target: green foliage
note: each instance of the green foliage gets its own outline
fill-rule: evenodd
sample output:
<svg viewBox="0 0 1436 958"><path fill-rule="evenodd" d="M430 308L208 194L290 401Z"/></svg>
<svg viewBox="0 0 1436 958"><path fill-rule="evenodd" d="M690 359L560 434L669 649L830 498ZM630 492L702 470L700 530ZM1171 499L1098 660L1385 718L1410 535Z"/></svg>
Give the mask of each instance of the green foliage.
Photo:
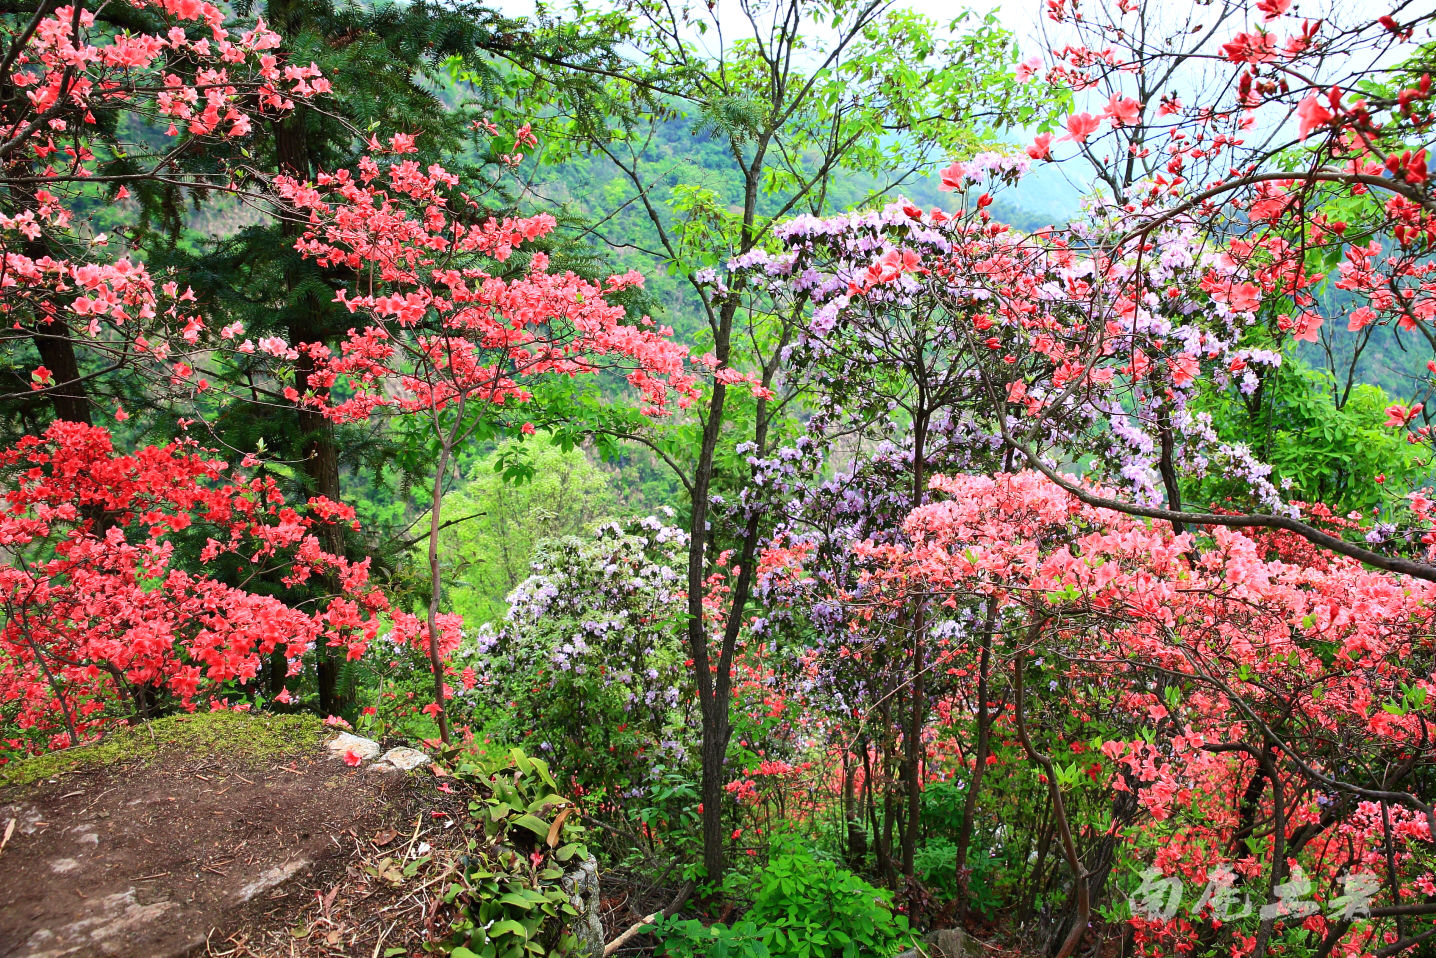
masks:
<svg viewBox="0 0 1436 958"><path fill-rule="evenodd" d="M1248 444L1257 458L1273 466L1271 481L1297 501L1327 504L1337 515L1357 510L1369 516L1372 508L1384 504L1383 478L1404 489L1419 485L1428 468L1417 447L1404 442L1404 431L1386 426L1385 408L1395 400L1378 387L1361 383L1339 384L1327 371L1316 370L1288 354L1280 368L1265 377L1258 391L1246 397L1208 387L1193 405L1196 411L1210 414L1217 433L1226 442ZM1193 484L1199 500L1220 501L1230 496L1241 502L1247 490L1232 484L1206 480Z"/></svg>
<svg viewBox="0 0 1436 958"><path fill-rule="evenodd" d="M967 791L954 781L940 781L927 784L922 793L922 822L926 839L916 849L914 861L915 871L924 884L948 897L965 893L968 910L977 915L992 915L1001 907L1004 893L1009 892L1013 876L1021 873L1019 863L1007 860L1001 842L995 841L991 823L978 821L966 861L968 876L966 888L959 884L956 868L956 842Z"/></svg>
<svg viewBox="0 0 1436 958"><path fill-rule="evenodd" d="M772 954L766 944L764 931L753 921L745 919L730 925L720 922L705 926L701 921L691 919L683 921L664 920L654 928L662 942L660 954L665 958L771 958Z"/></svg>
<svg viewBox="0 0 1436 958"><path fill-rule="evenodd" d="M544 442L507 440L467 470L469 481L445 497L443 513L455 523L442 531L440 543L448 602L472 626L503 617L505 596L529 574L533 549L538 541L580 534L597 519L612 512L617 503L607 475L592 464L580 448L563 450ZM427 558L418 555L414 561L427 562Z"/></svg>
<svg viewBox="0 0 1436 958"><path fill-rule="evenodd" d="M695 862L701 850L701 821L697 810L701 801L698 782L692 769L681 763L673 767L656 764L642 796L627 805L625 810L638 840L624 850L635 858L651 860L666 855L681 862ZM696 866L690 866L685 877L696 880L698 876Z"/></svg>
<svg viewBox="0 0 1436 958"><path fill-rule="evenodd" d="M912 941L906 917L893 912L891 892L878 889L836 863L814 857L810 851L794 848L775 857L757 876L757 889L751 908L740 922L729 927L719 922L706 927L697 920L663 922L657 931L666 956L680 958L864 958L894 954Z"/></svg>
<svg viewBox="0 0 1436 958"><path fill-rule="evenodd" d="M556 784L547 764L515 748L495 762L459 761L453 770L454 779L475 789L476 797L469 803L470 821L478 834L469 840L459 876L444 892L444 902L458 907L459 916L437 949L456 958L544 958L575 954L578 943L567 927L577 912L560 883L566 871L588 856L572 802L556 794Z"/></svg>

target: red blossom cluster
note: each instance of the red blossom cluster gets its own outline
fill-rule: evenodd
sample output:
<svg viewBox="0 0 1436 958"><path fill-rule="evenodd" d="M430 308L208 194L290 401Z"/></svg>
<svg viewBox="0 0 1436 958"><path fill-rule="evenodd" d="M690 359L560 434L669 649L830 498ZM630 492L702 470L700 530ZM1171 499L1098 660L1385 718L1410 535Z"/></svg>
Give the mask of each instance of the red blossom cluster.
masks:
<svg viewBox="0 0 1436 958"><path fill-rule="evenodd" d="M223 145L249 136L257 119L279 117L300 100L327 92L331 87L315 66L281 62L277 50L281 39L261 21L249 30L229 30L222 9L203 0L130 0L131 13L81 5L38 8L33 17L7 21L7 57L0 78L19 91L0 112L0 156L11 201L0 217L0 286L4 287L5 340L33 341L43 361L30 374L33 390L61 395L79 389L80 363L87 358L116 369L149 366L155 383L183 395L206 391L213 385L198 371L207 350L236 348L243 338L242 326L213 330L190 304L194 296L177 285L152 276L142 260L123 251L106 256L113 239L75 221L70 205L77 195L100 184L118 202L130 198L129 184L155 179L178 186L234 189L222 160L216 170L200 171L178 160L204 142ZM117 112L164 131L166 146L110 142ZM124 155L130 165L119 174L108 170L100 158ZM131 28L135 11L155 25L152 33Z"/></svg>
<svg viewBox="0 0 1436 958"><path fill-rule="evenodd" d="M1133 791L1144 813L1121 837L1163 873L1199 883L1219 865L1254 881L1278 861L1278 880L1301 868L1321 897L1336 897L1346 875L1381 875L1379 904L1395 905L1413 888L1424 891L1434 883L1428 855L1436 812L1417 784L1436 762L1436 745L1424 704L1436 689L1436 585L1375 570L1328 553L1306 562L1308 549L1287 550L1270 532L1254 536L1218 527L1204 541L1157 523L1086 505L1039 473L938 477L931 484L944 497L914 510L905 523L907 544L860 547L874 563L866 585L899 604L927 595L950 607L975 601L996 603L1010 630L1005 656L1019 672L1036 656L1058 664L1076 714L1101 714L1131 730L1129 739L1105 741L1103 778L1116 792ZM1187 915L1166 922L1138 921L1138 940L1185 950L1201 931ZM1321 934L1346 932L1318 913L1306 919ZM1274 829L1254 838L1253 821L1275 821Z"/></svg>
<svg viewBox="0 0 1436 958"><path fill-rule="evenodd" d="M287 504L272 477L244 476L191 443L149 446L128 454L116 452L106 429L57 420L40 436L27 437L0 453L6 508L0 520L0 540L13 560L0 571L0 662L0 706L30 738L3 743L7 751L62 747L94 736L109 720L147 716L166 697L186 708L223 700L224 694L256 679L274 653L282 655L294 675L307 649L317 644L346 648L349 659L360 657L377 635L388 600L369 580L369 560L354 562L325 552L315 531L322 523L355 523L353 509L317 497L298 509ZM337 583L338 592L304 609L267 595L265 586L297 587L320 581ZM220 577L226 569L242 584L229 584Z"/></svg>
<svg viewBox="0 0 1436 958"><path fill-rule="evenodd" d="M388 406L402 412L441 411L460 401L506 407L532 398L524 383L546 375L573 376L619 367L644 399L646 413L663 414L673 393L684 408L697 393L696 379L687 371L688 351L646 317L635 325L607 298L644 280L634 271L596 283L570 273L549 273L547 254L532 252L527 270L518 276L496 276L494 264L505 264L516 251L553 231L557 222L549 214L499 219L481 212L478 202L459 189L459 178L435 164L425 169L401 155L414 149L408 138L394 138L389 148L401 157L382 166L372 157L363 158L356 173L320 174L312 185L284 176L275 182L279 197L307 220L307 228L296 249L319 264L352 270L359 278L359 296L340 290L336 299L361 319L336 354L321 344L295 344L313 357L318 371L310 377L313 393L303 397L291 390L290 398L318 406L337 421L365 418ZM329 390L343 376L354 392L339 403L329 401Z"/></svg>

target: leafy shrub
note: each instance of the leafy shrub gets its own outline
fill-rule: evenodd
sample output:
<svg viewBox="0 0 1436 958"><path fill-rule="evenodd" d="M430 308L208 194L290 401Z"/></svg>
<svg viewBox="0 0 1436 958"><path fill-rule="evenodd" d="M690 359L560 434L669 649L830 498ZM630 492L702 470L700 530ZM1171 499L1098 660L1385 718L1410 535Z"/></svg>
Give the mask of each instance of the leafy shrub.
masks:
<svg viewBox="0 0 1436 958"><path fill-rule="evenodd" d="M640 868L650 864L655 853L663 852L680 862L689 863L683 870L686 878L698 879L698 862L701 858L701 819L697 810L700 804L699 784L692 770L655 765L643 798L625 806L626 816L639 840L626 849Z"/></svg>
<svg viewBox="0 0 1436 958"><path fill-rule="evenodd" d="M667 921L659 922L655 932L663 942L659 954L665 958L774 958L766 943L764 930L751 920L742 920L731 926L719 922L706 926L699 920Z"/></svg>
<svg viewBox="0 0 1436 958"><path fill-rule="evenodd" d="M966 858L967 879L965 888L959 883L956 868L956 853L963 810L967 795L965 784L954 781L934 781L925 787L921 798L923 832L927 837L917 848L914 861L915 871L924 884L944 897L963 896L969 913L994 917L1012 890L1013 876L1022 874L1028 847L1003 840L1007 832L1001 820L979 814L975 821ZM984 779L984 788L991 794L1026 802L1030 799L1024 792L1012 790L1031 780L1027 776L1015 781L1007 775L1007 769L1020 766L996 764ZM1082 805L1072 798L1074 812Z"/></svg>
<svg viewBox="0 0 1436 958"><path fill-rule="evenodd" d="M463 762L454 769L454 778L475 788L476 796L470 803L471 823L478 833L470 839L458 881L450 884L443 899L459 913L441 947L454 958L542 958L575 954L579 943L568 927L578 913L560 883L567 870L588 856L572 802L556 794L556 784L546 763L514 749L500 760L484 766Z"/></svg>
<svg viewBox="0 0 1436 958"><path fill-rule="evenodd" d="M494 740L517 743L574 774L583 794L602 791L609 803L642 798L658 767L673 768L688 762L693 697L679 626L685 609L680 570L686 534L654 517L624 522L603 522L589 538L566 537L542 543L535 552L531 575L510 594L507 620L498 628L486 625L479 631L474 669L483 684L473 696L501 704L487 731Z"/></svg>
<svg viewBox="0 0 1436 958"><path fill-rule="evenodd" d="M752 907L743 920L730 927L719 923L706 927L697 920L662 922L657 932L662 942L663 954L672 958L864 958L894 954L911 941L907 918L892 911L892 892L878 889L834 862L818 859L805 851L792 850L776 856L757 876L757 888Z"/></svg>

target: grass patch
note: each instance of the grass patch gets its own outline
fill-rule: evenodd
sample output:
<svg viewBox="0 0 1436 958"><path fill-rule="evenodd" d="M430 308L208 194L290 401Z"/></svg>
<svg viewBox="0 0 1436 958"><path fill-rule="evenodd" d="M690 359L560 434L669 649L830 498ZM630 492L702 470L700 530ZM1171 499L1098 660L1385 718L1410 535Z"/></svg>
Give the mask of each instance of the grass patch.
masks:
<svg viewBox="0 0 1436 958"><path fill-rule="evenodd" d="M36 756L0 766L0 787L25 785L81 768L147 761L162 753L178 752L188 757L222 750L230 758L253 766L277 757L316 748L326 732L321 720L313 715L288 715L215 712L173 715L136 726L116 728L99 742Z"/></svg>

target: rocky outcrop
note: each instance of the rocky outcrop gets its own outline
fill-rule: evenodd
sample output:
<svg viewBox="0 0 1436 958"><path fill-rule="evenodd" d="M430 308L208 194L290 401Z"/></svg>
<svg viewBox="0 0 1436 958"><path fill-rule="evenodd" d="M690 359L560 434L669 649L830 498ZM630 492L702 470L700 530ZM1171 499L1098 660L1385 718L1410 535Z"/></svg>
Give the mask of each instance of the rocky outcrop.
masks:
<svg viewBox="0 0 1436 958"><path fill-rule="evenodd" d="M918 946L898 954L897 958L976 958L978 951L965 931L961 929L942 929L929 932Z"/></svg>
<svg viewBox="0 0 1436 958"><path fill-rule="evenodd" d="M601 904L597 860L589 856L561 879L563 890L570 896L570 904L579 912L572 920L571 928L579 943L579 954L585 958L602 958L605 951L605 940L603 926L599 911Z"/></svg>
<svg viewBox="0 0 1436 958"><path fill-rule="evenodd" d="M273 930L284 950L249 949L248 954L290 954L297 945L313 944L301 954L343 953L327 936L339 934L337 923L315 924L309 913L319 908L326 920L340 912L338 885L360 885L365 919L377 900L406 893L392 878L436 834L421 827L433 821L424 780L404 771L425 765L430 757L415 749L382 749L378 743L346 733L327 740L316 719L288 737L275 735L285 720L272 716L194 715L162 720L144 728L138 741L156 743L147 751L104 746L91 757L80 754L65 765L50 756L35 760L34 775L10 769L12 784L0 785L0 958L182 958L235 933L252 940ZM369 956L386 925L371 929L360 920L349 937L371 936L351 953ZM357 754L368 767L388 770L380 777L349 766Z"/></svg>

